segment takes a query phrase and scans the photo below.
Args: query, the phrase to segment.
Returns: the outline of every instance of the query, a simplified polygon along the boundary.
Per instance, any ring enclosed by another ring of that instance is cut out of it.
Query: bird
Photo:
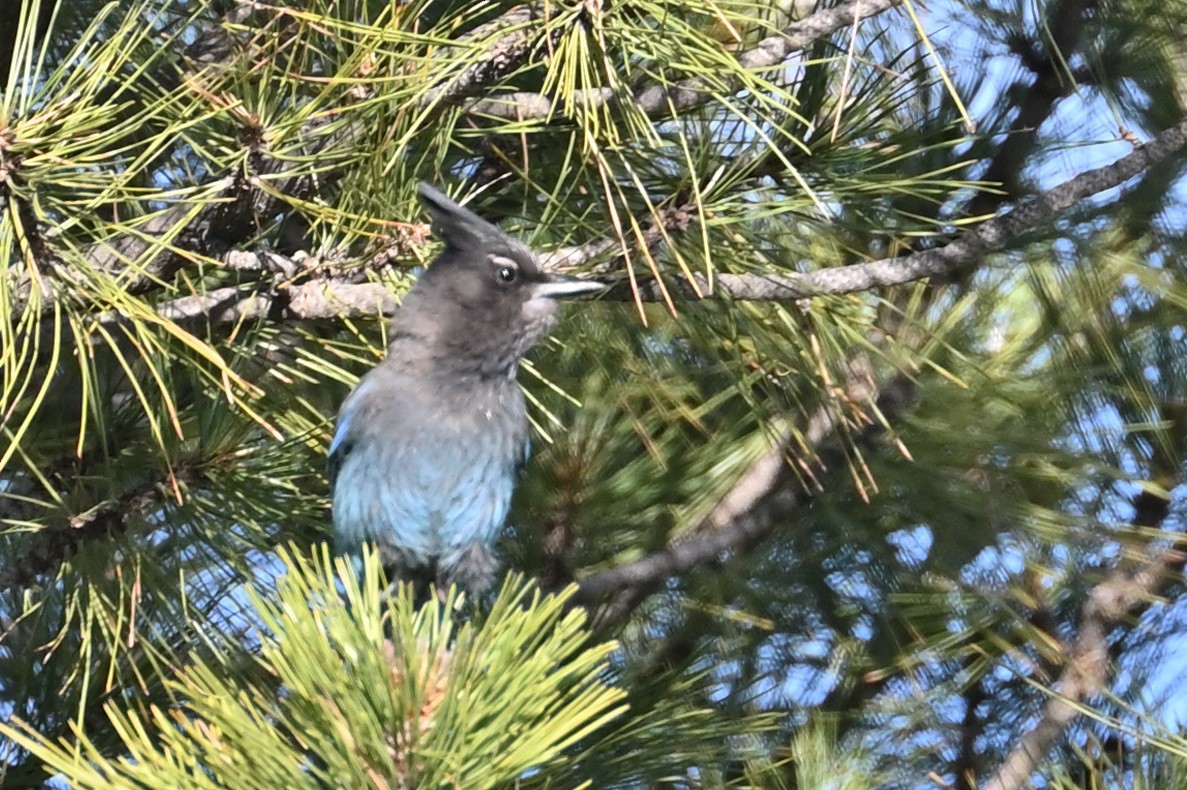
[[[506,521],[518,473],[530,454],[529,424],[524,396],[515,377],[522,358],[554,323],[559,300],[597,293],[607,286],[600,282],[544,272],[533,250],[426,183],[417,190],[444,248],[416,280],[397,312],[385,358],[362,376],[340,407],[326,465],[331,488],[332,541],[335,554],[347,556],[361,574],[363,545],[373,543],[392,583],[409,582],[422,600],[432,584],[440,597],[454,584],[473,600],[493,586],[500,568],[495,546]]]

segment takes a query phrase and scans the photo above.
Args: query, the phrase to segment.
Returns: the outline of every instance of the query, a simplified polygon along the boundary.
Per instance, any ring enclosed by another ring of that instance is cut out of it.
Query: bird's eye
[[[499,283],[503,285],[507,285],[512,283],[518,278],[518,271],[515,267],[509,266],[500,266],[496,272],[496,278]]]

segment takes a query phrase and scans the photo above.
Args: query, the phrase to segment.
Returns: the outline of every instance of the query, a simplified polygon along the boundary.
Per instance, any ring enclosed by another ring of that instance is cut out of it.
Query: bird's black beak
[[[607,286],[601,282],[557,275],[549,275],[549,279],[534,286],[533,291],[533,297],[538,298],[563,299],[572,298],[595,293],[605,290]]]

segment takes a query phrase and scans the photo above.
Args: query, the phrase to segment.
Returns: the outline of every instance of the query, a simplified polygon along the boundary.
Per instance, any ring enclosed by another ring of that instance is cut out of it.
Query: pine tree
[[[1187,417],[1183,203],[1186,7],[1141,1],[921,6],[908,0],[848,0],[834,4],[605,0],[578,3],[320,0],[288,5],[212,0],[5,0],[0,16],[0,770],[4,787],[570,787],[736,786],[809,787],[1187,787],[1178,719],[1184,552],[1182,524]],[[417,608],[407,592],[385,599],[374,561],[361,579],[328,556],[325,454],[336,406],[386,347],[387,321],[436,246],[415,196],[422,180],[444,189],[542,252],[548,267],[591,273],[615,284],[599,302],[572,306],[521,372],[532,409],[535,453],[520,482],[502,551],[510,572],[497,598],[466,622],[456,596]]]

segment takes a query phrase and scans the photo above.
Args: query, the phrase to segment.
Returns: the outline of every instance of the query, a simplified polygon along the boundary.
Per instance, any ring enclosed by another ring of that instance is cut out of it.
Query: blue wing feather
[[[360,393],[368,388],[368,380],[365,376],[343,404],[338,415],[336,429],[328,449],[327,464],[327,471],[331,485],[334,486],[345,457],[350,448],[349,436]]]
[[[335,487],[340,469],[341,469],[346,452],[345,438],[349,430],[350,414],[344,409],[339,419],[334,436],[331,442],[327,458],[327,473],[331,487]]]
[[[335,433],[329,447],[329,455],[333,456],[337,452],[349,430],[352,415],[350,410],[344,409],[338,420]]]

